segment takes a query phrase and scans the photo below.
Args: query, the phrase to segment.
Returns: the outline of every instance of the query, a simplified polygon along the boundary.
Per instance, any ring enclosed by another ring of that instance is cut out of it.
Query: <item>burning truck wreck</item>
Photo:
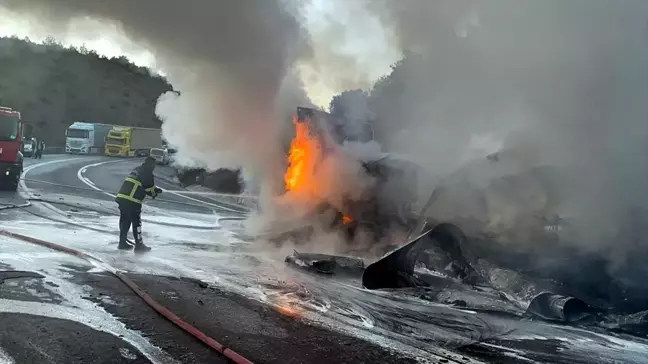
[[[412,162],[399,156],[380,152],[374,144],[357,141],[365,138],[357,135],[348,136],[341,126],[344,121],[337,120],[330,114],[315,109],[299,107],[293,119],[294,135],[286,154],[288,163],[283,178],[283,194],[274,200],[272,215],[280,217],[268,222],[262,229],[262,235],[277,244],[290,240],[297,244],[310,241],[314,234],[335,234],[339,242],[339,248],[348,254],[362,254],[371,251],[382,255],[389,249],[385,239],[391,232],[398,231],[405,235],[412,222],[411,205],[415,200],[412,186],[417,180],[417,166]]]
[[[541,165],[512,175],[505,165],[513,158],[509,153],[494,154],[474,163],[437,186],[423,205],[416,201],[417,166],[404,158],[383,153],[343,155],[361,168],[351,170],[362,174],[360,191],[345,185],[344,194],[331,196],[326,190],[329,185],[349,182],[344,175],[350,172],[337,162],[332,168],[325,159],[344,153],[349,144],[328,113],[300,107],[294,119],[295,134],[288,152],[288,166],[284,175],[285,193],[277,201],[278,217],[262,228],[264,237],[278,245],[291,240],[296,251],[285,259],[287,265],[319,275],[344,275],[356,277],[358,284],[367,289],[397,291],[434,302],[489,312],[497,312],[551,322],[561,322],[641,335],[648,332],[648,290],[642,285],[611,274],[600,257],[575,251],[562,242],[570,238],[570,224],[552,211],[551,206],[562,196],[553,189],[561,172]],[[469,185],[465,177],[480,168],[488,169],[490,175],[487,182],[480,185]],[[318,244],[308,244],[323,237],[332,240],[339,239],[332,255],[318,253]],[[532,240],[537,249],[522,251],[505,242],[517,239]],[[465,208],[470,199],[473,216],[461,216],[447,212],[460,205]],[[501,222],[506,214],[515,216],[508,225]]]

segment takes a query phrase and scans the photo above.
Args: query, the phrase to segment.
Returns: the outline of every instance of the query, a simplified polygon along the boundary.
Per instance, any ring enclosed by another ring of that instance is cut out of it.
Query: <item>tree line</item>
[[[106,58],[83,46],[78,48],[63,46],[53,38],[48,38],[41,44],[32,43],[28,38],[0,38],[0,104],[20,111],[24,122],[29,125],[35,138],[45,139],[50,146],[64,145],[65,131],[70,124],[76,121],[81,121],[145,127],[161,127],[161,122],[155,114],[155,107],[158,97],[173,87],[161,76],[153,74],[149,69],[136,66],[124,57]]]

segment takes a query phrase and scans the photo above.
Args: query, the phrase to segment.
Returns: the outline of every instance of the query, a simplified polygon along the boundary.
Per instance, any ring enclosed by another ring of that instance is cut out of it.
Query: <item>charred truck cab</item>
[[[19,112],[7,107],[0,107],[0,184],[2,188],[15,191],[17,189],[23,168],[23,156],[21,152],[22,134],[22,127],[21,116]]]

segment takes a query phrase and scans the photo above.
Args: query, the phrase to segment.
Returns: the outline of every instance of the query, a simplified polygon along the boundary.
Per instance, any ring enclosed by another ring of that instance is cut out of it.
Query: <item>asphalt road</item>
[[[73,157],[53,156],[51,160],[47,160],[25,174],[25,185],[32,191],[45,191],[48,195],[57,194],[110,202],[114,201],[114,197],[109,195],[117,192],[127,173],[142,163],[141,159],[128,160],[99,157]],[[212,200],[199,196],[181,196],[175,193],[185,191],[172,180],[173,172],[169,166],[158,166],[155,171],[156,179],[156,184],[167,192],[155,200],[147,199],[146,206],[156,208],[199,213],[208,213],[214,210],[220,213],[231,212],[225,207],[220,207],[214,204]],[[35,162],[30,161],[30,165]]]
[[[5,229],[85,251],[99,258],[109,267],[123,270],[157,301],[173,310],[180,317],[257,363],[351,363],[364,362],[405,363],[413,361],[380,346],[354,337],[331,332],[285,315],[256,300],[250,299],[196,279],[200,272],[212,275],[208,270],[216,258],[227,259],[222,252],[240,249],[226,242],[231,235],[218,224],[219,218],[238,214],[204,197],[187,198],[170,191],[184,191],[173,183],[167,170],[160,167],[156,183],[166,190],[164,201],[148,201],[143,212],[150,219],[144,223],[145,241],[155,249],[144,257],[116,250],[117,220],[115,203],[110,195],[119,187],[125,175],[141,161],[91,157],[45,156],[41,161],[27,160],[22,186],[17,193],[7,192],[0,194],[0,202],[6,206],[32,202],[30,207],[0,210]],[[74,257],[7,237],[0,238],[0,363],[226,363],[225,359],[157,314],[111,273]]]
[[[143,209],[145,242],[154,250],[145,255],[117,251],[117,211],[113,196],[127,173],[141,161],[88,157],[47,156],[41,161],[28,160],[19,192],[0,192],[0,203],[6,207],[32,201],[29,207],[0,210],[5,229],[80,250],[102,261],[98,267],[79,259],[13,239],[0,237],[0,363],[222,363],[224,359],[156,314],[108,271],[117,269],[128,273],[147,293],[188,322],[257,363],[406,363],[419,361],[429,363],[539,362],[554,363],[647,363],[648,342],[641,339],[486,314],[451,306],[433,304],[415,295],[362,290],[357,279],[323,278],[287,267],[282,259],[293,250],[291,246],[279,251],[259,243],[236,238],[242,227],[223,217],[242,216],[231,208],[205,196],[189,195],[172,181],[172,172],[164,167],[156,169],[157,183],[167,191],[157,201],[148,200]]]

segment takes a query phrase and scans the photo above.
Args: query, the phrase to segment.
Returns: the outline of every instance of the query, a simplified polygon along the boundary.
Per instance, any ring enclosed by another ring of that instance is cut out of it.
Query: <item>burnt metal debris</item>
[[[380,260],[368,266],[362,277],[362,285],[369,289],[392,288],[400,288],[417,286],[421,284],[414,274],[415,265],[419,255],[427,249],[436,246],[440,247],[445,255],[453,274],[463,281],[475,283],[478,276],[475,270],[466,259],[461,249],[462,242],[466,240],[464,233],[457,227],[451,224],[440,224],[433,229],[417,237]]]
[[[324,274],[342,274],[357,275],[361,274],[364,269],[364,262],[362,259],[353,257],[346,257],[323,254],[307,253],[300,253],[295,250],[293,255],[287,256],[285,261],[299,267],[319,273]]]
[[[559,322],[584,326],[593,325],[611,330],[640,335],[648,332],[648,310],[632,313],[617,310],[612,304],[601,306],[586,297],[577,297],[569,292],[568,286],[556,280],[548,280],[529,276],[514,270],[497,267],[482,260],[472,261],[464,250],[469,240],[460,228],[452,224],[439,224],[373,263],[365,267],[361,259],[321,254],[294,253],[286,258],[286,262],[316,274],[330,275],[335,274],[348,274],[362,277],[361,282],[365,288],[400,292],[435,302],[478,310],[500,313],[552,322]],[[418,269],[430,263],[432,254],[436,260],[435,272],[443,274],[430,274],[430,270]]]
[[[576,322],[585,318],[596,311],[594,309],[578,298],[553,294],[550,292],[543,292],[534,298],[528,306],[527,313],[548,321]]]
[[[384,236],[383,231],[396,225],[410,232],[407,242],[366,267],[362,264],[351,264],[353,269],[344,266],[349,258],[318,254],[295,253],[285,258],[288,264],[322,275],[349,274],[360,276],[362,286],[368,289],[397,291],[440,303],[480,310],[485,310],[548,321],[582,325],[597,325],[609,329],[637,334],[648,331],[648,289],[626,285],[623,279],[613,279],[596,257],[573,253],[558,243],[560,229],[569,230],[569,225],[558,216],[526,214],[527,239],[538,240],[536,245],[543,247],[547,257],[542,263],[554,260],[553,264],[528,264],[537,258],[508,246],[496,244],[492,235],[483,233],[483,220],[470,216],[448,222],[434,221],[436,213],[430,211],[432,206],[456,205],[452,198],[464,195],[475,198],[478,218],[489,191],[512,190],[533,180],[535,187],[546,190],[546,204],[560,200],[560,195],[550,194],[560,173],[553,169],[541,166],[516,175],[506,162],[513,157],[505,152],[487,156],[485,162],[467,166],[438,184],[418,215],[411,210],[412,196],[396,201],[382,201],[380,196],[390,196],[382,188],[393,183],[396,175],[402,178],[394,184],[398,190],[415,190],[406,187],[417,179],[415,174],[407,173],[388,157],[362,162],[367,174],[377,179],[376,187],[364,201],[344,201],[353,221],[343,225],[340,212],[328,228],[345,233],[347,240],[352,244],[357,224],[366,223],[376,238]],[[329,114],[300,107],[297,120],[310,120],[320,128],[331,124]],[[473,172],[485,176],[474,185],[468,183]],[[513,231],[502,231],[503,236],[511,241],[519,237]],[[458,195],[451,192],[452,185],[464,188]],[[309,230],[297,231],[308,240]],[[459,226],[470,229],[470,238]],[[314,213],[333,208],[326,205]],[[568,259],[579,264],[564,264]],[[469,193],[472,187],[476,195]]]

